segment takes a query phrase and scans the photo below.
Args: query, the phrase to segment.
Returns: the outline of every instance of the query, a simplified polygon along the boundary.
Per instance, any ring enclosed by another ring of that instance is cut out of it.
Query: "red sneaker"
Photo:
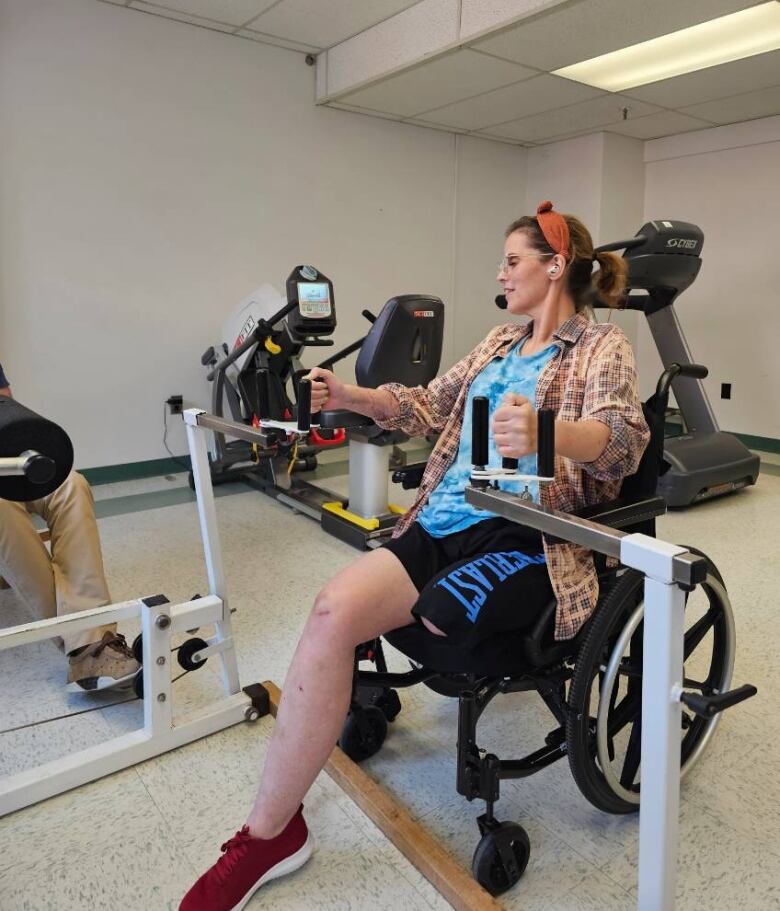
[[[313,839],[303,818],[302,805],[284,830],[275,838],[267,840],[252,837],[246,825],[221,847],[223,854],[214,866],[202,875],[182,900],[179,911],[240,911],[249,901],[256,890],[264,884],[293,871],[305,864],[313,852]]]

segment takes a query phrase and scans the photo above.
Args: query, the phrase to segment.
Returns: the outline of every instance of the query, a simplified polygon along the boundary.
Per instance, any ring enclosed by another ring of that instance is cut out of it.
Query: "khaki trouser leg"
[[[105,577],[91,490],[84,477],[72,471],[61,486],[48,497],[22,504],[0,500],[0,573],[40,619],[108,605],[111,601]],[[106,631],[115,632],[116,624],[109,624],[64,637],[65,653],[99,640]],[[40,514],[51,531],[51,559],[34,528],[28,513]]]

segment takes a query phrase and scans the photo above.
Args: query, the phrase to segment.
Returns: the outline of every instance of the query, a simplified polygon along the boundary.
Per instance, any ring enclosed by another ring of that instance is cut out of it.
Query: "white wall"
[[[642,208],[644,185],[643,142],[613,134],[600,133],[568,139],[529,150],[526,211],[534,212],[539,202],[551,198],[557,210],[577,215],[589,229],[596,245],[633,236],[642,224]],[[638,317],[636,313],[598,310],[596,316],[601,321],[609,320],[620,325],[632,343],[636,345]]]
[[[216,338],[227,311],[265,280],[280,287],[297,262],[313,262],[334,280],[339,323],[334,339],[340,347],[366,331],[361,309],[378,309],[392,294],[418,290],[442,296],[447,308],[446,366],[493,323],[494,272],[506,224],[525,195],[523,150],[314,106],[314,73],[300,55],[90,0],[0,0],[0,320],[0,356],[18,399],[62,423],[72,435],[81,468],[162,457],[162,401],[173,392],[206,404],[207,390],[198,356]],[[177,452],[185,450],[182,428],[175,422],[168,441]]]
[[[780,206],[780,116],[648,142],[646,146],[645,219],[680,219],[698,224],[704,233],[701,271],[694,284],[680,296],[675,307],[694,359],[710,367],[710,374],[704,384],[719,423],[724,430],[780,439],[780,359],[777,352],[780,339],[780,268],[778,216]],[[661,366],[646,324],[642,325],[638,346],[640,374],[647,378],[657,374]],[[732,383],[732,399],[720,399],[722,382]]]
[[[458,136],[455,251],[455,273],[456,303],[452,320],[448,316],[454,359],[464,355],[496,324],[511,321],[511,317],[496,308],[494,301],[501,289],[496,280],[498,263],[503,254],[504,231],[509,224],[527,211],[523,204],[526,191],[526,156],[524,151],[503,143],[487,143],[471,137]]]

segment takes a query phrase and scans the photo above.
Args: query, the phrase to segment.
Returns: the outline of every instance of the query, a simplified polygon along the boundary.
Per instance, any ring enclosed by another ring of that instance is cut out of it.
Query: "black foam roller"
[[[60,486],[73,468],[73,448],[67,433],[55,423],[37,414],[10,397],[0,395],[0,458],[16,458],[27,450],[34,450],[55,462],[56,470],[46,483],[35,483],[24,477],[0,477],[0,498],[20,502],[26,502],[47,496]]]
[[[310,412],[311,406],[311,382],[309,379],[301,378],[298,385],[298,413],[297,424],[299,432],[308,432],[311,425],[311,416]]]
[[[555,414],[553,410],[538,410],[537,442],[538,446],[538,453],[537,474],[541,477],[554,477],[555,432],[554,428]]]
[[[475,396],[472,405],[472,432],[471,461],[474,466],[482,468],[488,465],[488,435],[489,401],[487,397],[481,396]]]

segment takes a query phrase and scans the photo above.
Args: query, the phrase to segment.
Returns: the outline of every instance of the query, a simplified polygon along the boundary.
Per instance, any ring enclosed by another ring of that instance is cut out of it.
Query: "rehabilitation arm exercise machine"
[[[135,690],[143,694],[144,728],[0,779],[0,817],[226,728],[242,720],[253,721],[268,711],[268,692],[260,685],[240,686],[219,545],[214,502],[203,435],[194,425],[187,425],[210,593],[181,604],[170,604],[164,596],[137,599],[0,630],[0,651],[92,628],[102,624],[140,617],[142,628],[140,655],[143,669]],[[59,486],[71,470],[74,455],[69,438],[61,428],[9,398],[0,396],[0,497],[24,502],[48,495]],[[220,656],[224,697],[182,717],[173,718],[171,635],[214,623],[216,634],[209,640],[187,640],[179,650],[179,663],[186,672],[203,667],[210,656]],[[107,707],[99,704],[93,711]]]
[[[627,296],[623,307],[644,313],[664,367],[692,364],[693,359],[673,304],[678,295],[692,284],[700,270],[703,232],[695,225],[679,221],[658,220],[645,223],[634,238],[601,245],[596,251],[624,250],[629,272]],[[659,479],[657,490],[670,507],[682,507],[755,484],[759,473],[760,459],[733,435],[720,430],[710,402],[699,378],[679,376],[671,383],[686,429],[682,435],[665,439],[664,456],[669,468]]]

